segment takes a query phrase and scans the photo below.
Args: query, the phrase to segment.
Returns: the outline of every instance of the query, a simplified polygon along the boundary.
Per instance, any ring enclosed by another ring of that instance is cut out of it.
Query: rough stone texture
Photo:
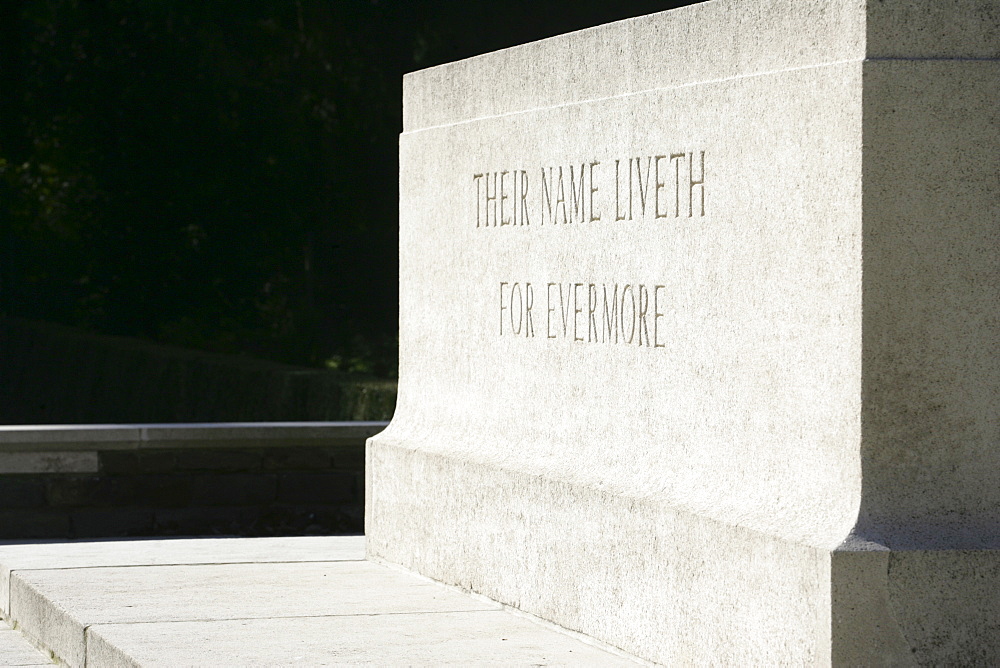
[[[1000,660],[997,590],[1000,584],[1000,310],[1000,118],[1000,4],[978,0],[906,3],[853,0],[719,0],[538,42],[409,75],[404,80],[404,132],[400,142],[400,384],[395,420],[368,445],[366,522],[369,554],[464,587],[662,663],[974,663]],[[651,346],[608,342],[591,316],[604,288],[647,285]],[[653,177],[646,214],[617,219],[628,187],[614,172],[659,155],[668,170]],[[582,221],[543,223],[543,173],[555,192],[556,174],[565,171],[567,211],[586,172]],[[509,179],[491,204],[481,189],[499,171]],[[527,324],[528,282],[533,285],[533,328]],[[522,169],[528,189],[511,183]]]
[[[1000,464],[1000,208],[1000,107],[997,103],[1000,61],[919,61],[905,60],[868,63],[865,70],[865,121],[864,328],[861,459],[863,486],[859,524],[864,535],[893,547],[1000,548],[1000,486],[995,483]],[[995,31],[1000,33],[1000,5],[992,3]]]
[[[439,456],[387,447],[372,452],[378,508],[395,510],[368,514],[369,527],[380,524],[378,553],[386,559],[526,611],[646,657],[672,657],[667,665],[738,665],[749,655],[755,665],[777,665],[794,656],[803,664],[823,662],[813,634],[829,626],[829,555],[825,551],[767,536],[671,508],[661,503],[611,494],[543,477],[484,467]],[[446,484],[450,494],[435,496],[420,490]]]
[[[53,664],[46,655],[32,645],[18,632],[14,630],[5,622],[0,622],[0,664],[7,667],[20,666],[52,666]]]

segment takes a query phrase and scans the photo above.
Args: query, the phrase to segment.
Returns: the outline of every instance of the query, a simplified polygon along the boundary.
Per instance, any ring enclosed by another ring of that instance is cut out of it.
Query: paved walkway
[[[69,666],[109,666],[446,665],[550,665],[635,666],[634,662],[511,612],[494,603],[386,566],[364,560],[364,537],[306,537],[294,538],[150,540],[0,545],[0,605],[5,616]],[[46,665],[46,658],[15,631],[6,630],[9,643],[0,645],[0,665]]]

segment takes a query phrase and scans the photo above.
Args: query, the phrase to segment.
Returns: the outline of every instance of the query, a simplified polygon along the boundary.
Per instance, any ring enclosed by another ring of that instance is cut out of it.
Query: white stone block
[[[852,0],[717,1],[600,27],[411,74],[404,79],[404,131],[400,141],[400,381],[395,420],[368,445],[367,532],[369,554],[480,593],[655,661],[709,663],[982,662],[1000,659],[1000,484],[1000,186],[1000,4],[973,0],[905,3]]]

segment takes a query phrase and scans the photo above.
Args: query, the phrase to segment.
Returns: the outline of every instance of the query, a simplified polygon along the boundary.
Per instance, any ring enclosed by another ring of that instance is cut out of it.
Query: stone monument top
[[[982,659],[1000,654],[999,640],[966,643],[958,624],[987,639],[1000,610],[982,587],[1000,584],[1000,314],[1000,165],[997,84],[1000,79],[1000,5],[994,2],[714,1],[528,44],[412,74],[404,79],[404,130],[400,143],[400,385],[396,414],[389,429],[369,443],[367,533],[371,555],[472,590],[655,661],[757,662]]]

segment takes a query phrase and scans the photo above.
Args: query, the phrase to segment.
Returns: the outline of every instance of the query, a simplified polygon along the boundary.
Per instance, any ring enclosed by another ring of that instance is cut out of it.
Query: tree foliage
[[[0,313],[80,325],[96,331],[304,364],[328,363],[391,374],[396,331],[397,136],[401,126],[400,78],[404,72],[594,24],[687,3],[637,2],[611,7],[596,1],[475,3],[414,0],[6,0],[0,13]]]

